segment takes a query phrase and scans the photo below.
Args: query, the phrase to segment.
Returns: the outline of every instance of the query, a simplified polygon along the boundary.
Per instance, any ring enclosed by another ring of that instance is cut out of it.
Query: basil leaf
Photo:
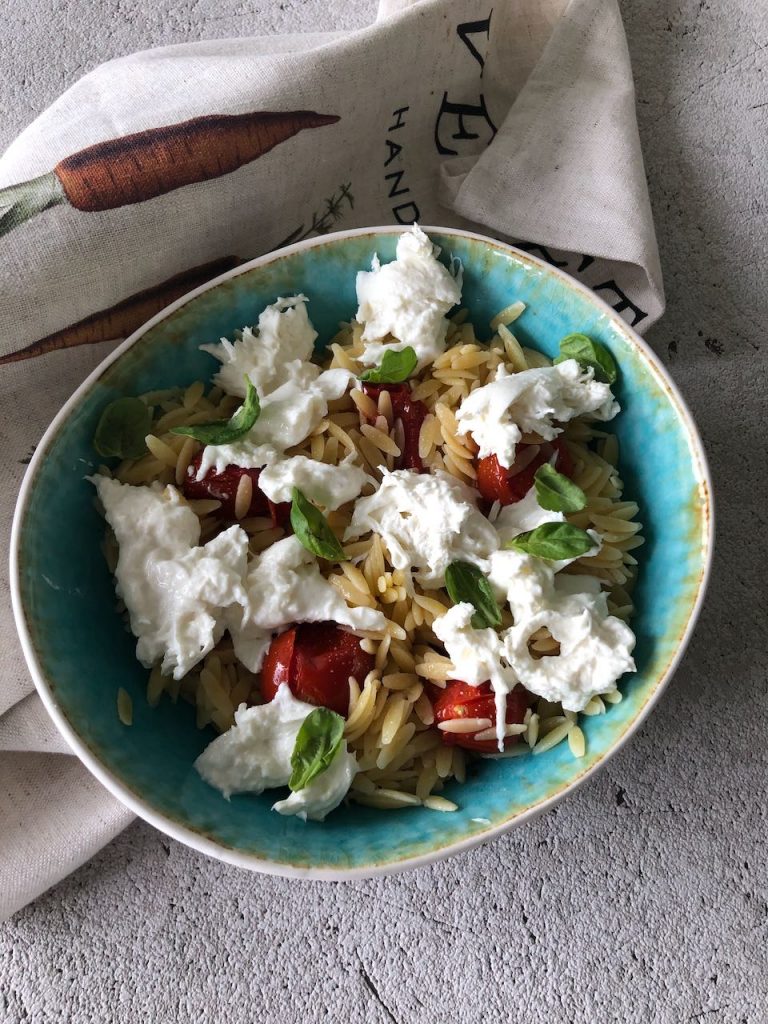
[[[584,334],[574,333],[564,338],[560,343],[560,353],[554,361],[555,365],[569,359],[575,359],[583,368],[593,368],[595,380],[603,383],[614,384],[618,376],[618,368],[610,352],[603,346],[593,341]]]
[[[330,766],[342,742],[345,722],[342,716],[324,707],[316,707],[304,720],[298,732],[291,758],[292,773],[289,782],[289,787],[294,793],[304,788],[315,778]]]
[[[501,625],[501,614],[487,578],[475,565],[462,561],[454,561],[448,567],[445,574],[446,588],[450,597],[456,604],[464,602],[471,603],[475,610],[471,622],[472,626],[477,629],[490,627],[497,628]]]
[[[387,350],[384,354],[380,366],[367,371],[360,376],[361,381],[371,383],[402,383],[412,374],[418,363],[417,355],[412,347],[408,346],[400,350]]]
[[[556,471],[552,465],[545,463],[538,468],[534,476],[534,481],[537,500],[540,507],[546,510],[567,513],[581,511],[586,505],[586,497],[583,490],[562,474]]]
[[[151,411],[142,400],[132,397],[125,397],[113,401],[103,410],[97,426],[93,440],[93,446],[102,457],[139,458],[147,452],[145,440],[151,426]]]
[[[339,541],[329,526],[325,517],[315,505],[297,488],[293,488],[290,519],[293,532],[305,548],[317,556],[332,561],[344,561],[348,560]]]
[[[249,432],[259,417],[261,410],[257,390],[246,376],[246,396],[243,403],[229,420],[213,421],[209,423],[190,426],[183,426],[172,428],[172,433],[188,436],[207,445],[220,445],[229,444],[238,440]]]
[[[516,550],[541,558],[556,561],[578,557],[595,548],[595,542],[587,532],[566,522],[551,522],[543,524],[531,531],[521,534],[505,544],[504,548]]]

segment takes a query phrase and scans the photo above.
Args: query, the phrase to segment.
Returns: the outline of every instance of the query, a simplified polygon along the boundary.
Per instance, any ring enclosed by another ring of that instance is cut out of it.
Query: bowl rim
[[[303,867],[223,845],[163,814],[149,804],[103,764],[80,737],[59,706],[36,653],[23,605],[20,556],[23,525],[40,465],[70,415],[103,374],[147,332],[194,299],[226,281],[287,256],[347,239],[368,235],[399,234],[408,229],[408,225],[385,225],[348,229],[306,239],[262,255],[225,272],[174,300],[131,334],[96,366],[65,402],[43,434],[22,481],[13,518],[9,558],[11,596],[15,622],[25,659],[39,696],[57,728],[73,752],[97,780],[125,806],[161,832],[199,852],[240,868],[283,877],[311,880],[338,881],[385,876],[421,867],[469,850],[545,813],[581,786],[632,738],[656,705],[680,663],[700,615],[712,570],[715,529],[715,515],[712,481],[704,446],[692,415],[676,384],[652,348],[602,299],[588,287],[560,269],[508,243],[469,230],[422,224],[425,233],[459,237],[476,241],[533,266],[560,280],[564,285],[586,296],[624,335],[628,343],[639,351],[666,391],[686,429],[694,473],[703,492],[702,564],[695,597],[675,652],[639,712],[612,746],[578,775],[544,800],[484,829],[419,854],[363,866],[345,868],[316,866]]]

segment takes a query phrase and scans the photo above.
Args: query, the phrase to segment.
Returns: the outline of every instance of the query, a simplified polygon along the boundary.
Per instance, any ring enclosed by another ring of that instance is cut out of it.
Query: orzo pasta
[[[211,387],[203,381],[138,397],[152,413],[143,453],[103,467],[94,479],[109,525],[104,551],[138,642],[137,656],[149,669],[146,698],[150,705],[180,698],[194,706],[197,724],[225,734],[202,754],[197,769],[226,795],[290,784],[291,794],[276,810],[320,819],[344,798],[379,809],[422,807],[449,813],[458,805],[440,794],[450,780],[463,782],[477,757],[538,756],[563,742],[577,759],[588,749],[578,715],[601,715],[622,698],[616,681],[632,667],[631,596],[642,537],[637,504],[624,498],[617,439],[604,425],[615,414],[610,357],[593,342],[567,339],[557,364],[516,340],[511,328],[526,309],[514,296],[490,325],[474,324],[469,310],[454,311],[461,284],[437,259],[427,238],[415,228],[402,236],[397,261],[358,275],[359,317],[342,325],[319,357],[311,357],[315,338],[303,296],[277,301],[233,343],[205,347],[222,363]],[[122,722],[132,721],[127,693],[117,700]]]

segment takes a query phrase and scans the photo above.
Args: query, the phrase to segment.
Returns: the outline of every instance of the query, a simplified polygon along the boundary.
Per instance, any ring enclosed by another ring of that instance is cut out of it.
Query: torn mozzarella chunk
[[[247,603],[242,621],[233,615],[228,622],[235,652],[240,661],[252,672],[259,671],[273,633],[295,623],[333,621],[354,631],[384,630],[387,620],[381,612],[365,607],[349,607],[337,589],[322,576],[315,556],[305,549],[294,535],[273,544],[251,563],[246,579]]]
[[[634,634],[624,622],[608,613],[606,595],[594,577],[557,575],[553,566],[540,559],[511,550],[497,552],[492,557],[490,580],[496,592],[505,595],[516,623],[503,634],[504,658],[528,691],[553,702],[561,702],[566,710],[581,711],[593,696],[610,690],[624,673],[635,668],[631,655],[635,642]],[[527,648],[530,636],[545,626],[560,645],[560,654],[534,659]]]
[[[547,523],[565,521],[565,516],[561,513],[543,509],[538,503],[535,488],[533,488],[518,502],[502,507],[492,519],[493,524],[497,531],[501,547],[523,533],[527,533]],[[595,545],[582,555],[546,562],[557,573],[580,557],[594,557],[602,548],[602,538],[595,530],[586,530]]]
[[[303,294],[287,298],[279,298],[275,303],[268,305],[260,315],[256,332],[249,327],[243,329],[241,338],[232,343],[222,337],[220,344],[200,346],[202,350],[214,356],[222,365],[213,382],[228,394],[244,397],[246,393],[244,377],[248,377],[261,394],[266,394],[292,379],[294,364],[307,362],[311,358],[317,334],[309,320],[306,307],[307,299]]]
[[[132,631],[138,640],[136,651],[138,660],[147,668],[160,660],[162,672],[180,679],[210,651],[223,636],[225,614],[237,619],[247,598],[244,586],[248,539],[244,531],[235,525],[201,547],[199,520],[173,487],[131,486],[103,476],[91,477],[120,548],[116,572],[116,592],[126,604]]]
[[[350,453],[339,465],[322,463],[304,456],[296,456],[266,466],[259,476],[259,487],[268,498],[275,503],[292,501],[293,488],[297,488],[310,500],[321,506],[327,511],[332,511],[358,497],[366,482],[374,482],[367,472],[356,464],[354,454]]]
[[[448,322],[445,315],[461,299],[461,273],[454,277],[437,259],[440,249],[432,244],[426,234],[415,223],[411,230],[402,234],[398,240],[395,260],[382,266],[374,255],[371,271],[358,272],[356,285],[358,302],[357,320],[364,325],[362,339],[366,343],[361,361],[367,365],[378,365],[386,351],[398,351],[410,346],[416,353],[420,369],[444,352]]]
[[[560,512],[544,510],[539,504],[536,493],[535,487],[530,489],[523,499],[502,507],[492,520],[502,545],[523,533],[529,532],[546,523],[553,522],[564,522],[565,516]]]
[[[496,734],[500,750],[503,749],[506,718],[506,697],[520,680],[506,661],[505,647],[501,636],[492,628],[475,629],[470,622],[475,610],[471,604],[464,602],[454,606],[445,614],[435,619],[433,625],[434,632],[444,645],[455,671],[455,678],[472,685],[479,685],[489,680],[495,696],[496,714]]]
[[[462,402],[456,414],[459,434],[470,434],[479,448],[479,457],[496,456],[501,466],[509,469],[514,463],[516,447],[524,433],[535,433],[547,440],[553,440],[562,430],[554,424],[566,422],[580,415],[590,414],[596,419],[605,421],[614,417],[619,411],[618,403],[614,400],[609,385],[595,381],[592,369],[582,369],[575,360],[570,359],[556,365],[526,370],[510,375],[501,364],[493,381],[471,392]]]
[[[274,699],[266,704],[250,707],[241,704],[235,713],[235,724],[209,744],[195,762],[195,767],[204,780],[221,791],[226,798],[241,792],[261,793],[264,789],[286,785],[291,775],[291,757],[299,728],[313,707],[293,697],[288,685],[280,685]]]
[[[220,361],[222,366],[213,381],[227,393],[242,397],[246,394],[245,377],[249,378],[258,391],[261,408],[260,415],[248,434],[231,444],[205,446],[195,479],[200,480],[212,469],[221,474],[230,464],[246,468],[259,468],[280,458],[287,448],[302,443],[322,421],[328,411],[328,402],[341,397],[353,376],[349,371],[338,369],[323,371],[310,360],[317,335],[308,318],[305,295],[276,300],[260,314],[256,333],[246,327],[240,340],[200,347]]]
[[[241,704],[235,714],[235,725],[211,742],[195,762],[195,768],[207,783],[220,790],[227,800],[236,793],[261,793],[266,789],[288,785],[292,772],[291,759],[299,729],[314,707],[295,698],[286,684],[282,684],[271,703],[251,707]],[[357,769],[356,761],[343,741],[328,768],[317,776],[305,787],[273,805],[273,809],[284,815],[294,814],[304,819],[321,820],[340,803],[346,794]]]
[[[445,571],[450,563],[457,560],[467,561],[487,570],[489,556],[499,546],[496,531],[476,506],[476,492],[455,478],[441,471],[431,475],[406,470],[384,471],[380,487],[372,496],[358,499],[344,540],[355,539],[370,531],[380,533],[394,567],[403,570],[413,567],[418,570],[416,577],[425,588],[434,589],[444,585]]]
[[[472,685],[479,685],[494,678],[502,679],[504,674],[500,661],[503,654],[503,645],[497,632],[491,628],[476,629],[470,625],[475,608],[466,601],[453,606],[449,611],[434,620],[433,628],[436,636],[443,644],[455,670],[455,678]]]
[[[546,601],[551,589],[553,573],[544,560],[511,549],[497,551],[491,556],[488,578],[497,599],[507,603],[516,621],[523,620],[536,612]]]
[[[276,802],[272,809],[283,815],[295,815],[304,820],[322,821],[333,810],[339,805],[348,791],[357,772],[357,762],[354,754],[348,751],[344,740],[329,766],[302,789],[291,793],[286,799]]]
[[[261,399],[261,413],[251,430],[242,438],[230,444],[206,446],[202,452],[196,479],[201,480],[212,467],[219,473],[231,464],[246,468],[259,468],[280,458],[287,448],[300,444],[322,422],[328,411],[328,402],[343,395],[352,377],[348,371],[337,369],[320,372],[320,368],[310,363],[295,363],[292,369],[292,377]]]

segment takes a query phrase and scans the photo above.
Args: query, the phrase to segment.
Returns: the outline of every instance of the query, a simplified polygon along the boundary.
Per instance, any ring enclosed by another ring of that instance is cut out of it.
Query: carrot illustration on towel
[[[237,115],[206,115],[173,125],[150,129],[92,145],[60,161],[52,171],[30,181],[0,190],[0,236],[52,206],[65,203],[85,212],[103,211],[142,202],[189,184],[209,180],[232,172],[263,155],[303,130],[336,123],[340,117],[308,111],[272,112],[261,111]]]
[[[15,351],[0,356],[0,366],[30,359],[63,349],[93,344],[128,336],[151,317],[179,297],[225,272],[246,262],[255,254],[248,257],[231,255],[185,270],[154,286],[147,288]],[[314,234],[324,235],[343,217],[345,208],[354,209],[354,199],[351,182],[341,184],[324,202],[321,210],[314,211],[308,228],[303,223],[281,242],[269,247],[275,249]]]
[[[99,311],[61,330],[55,332],[19,350],[0,357],[0,366],[29,359],[62,349],[98,343],[128,336],[151,317],[176,299],[209,280],[245,262],[244,258],[227,256],[220,259],[184,271],[155,286],[134,294],[107,309]]]

